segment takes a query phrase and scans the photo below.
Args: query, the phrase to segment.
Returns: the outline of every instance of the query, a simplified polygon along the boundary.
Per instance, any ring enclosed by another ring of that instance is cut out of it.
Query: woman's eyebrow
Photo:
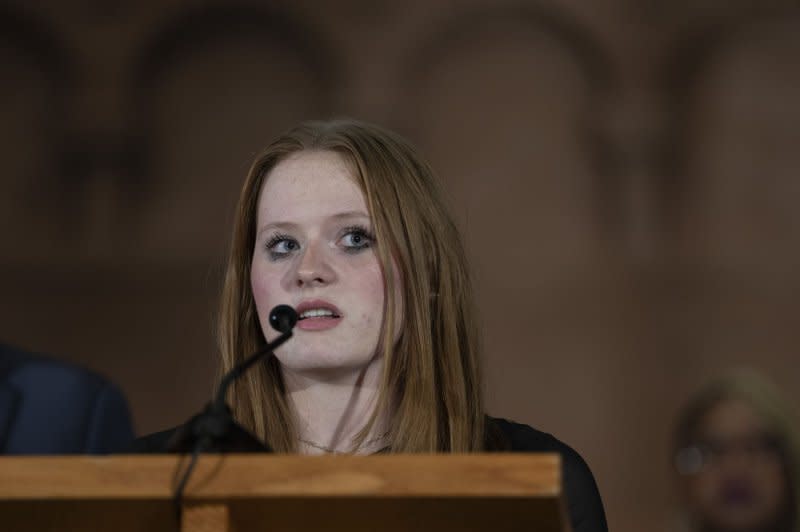
[[[330,218],[335,219],[341,219],[346,218],[357,217],[370,218],[369,214],[363,211],[345,211],[347,212],[338,213],[331,216]]]
[[[257,229],[257,236],[262,234],[264,231],[272,229],[280,229],[290,231],[297,229],[299,225],[294,223],[290,222],[275,221],[277,222],[271,222]]]
[[[274,229],[279,229],[287,231],[297,230],[301,226],[296,223],[285,221],[273,221],[257,229],[257,236],[262,234],[264,231]],[[335,221],[351,218],[363,218],[370,220],[369,214],[364,211],[352,210],[354,211],[347,211],[330,215],[328,218]]]

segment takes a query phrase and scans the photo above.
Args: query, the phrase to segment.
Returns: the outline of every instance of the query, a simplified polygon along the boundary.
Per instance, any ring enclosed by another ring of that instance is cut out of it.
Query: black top
[[[577,452],[550,434],[539,431],[529,426],[498,418],[487,417],[487,431],[486,446],[488,452],[545,452],[558,453],[562,459],[562,470],[569,514],[573,532],[607,532],[607,526],[601,498],[592,474],[587,464]],[[144,453],[163,453],[168,441],[176,429],[170,429],[138,438],[134,443],[133,452]]]
[[[487,450],[494,452],[545,452],[558,453],[562,459],[562,475],[567,501],[568,511],[573,532],[608,532],[602,501],[596,483],[589,467],[580,455],[573,449],[550,434],[539,431],[529,426],[497,418],[487,418]]]

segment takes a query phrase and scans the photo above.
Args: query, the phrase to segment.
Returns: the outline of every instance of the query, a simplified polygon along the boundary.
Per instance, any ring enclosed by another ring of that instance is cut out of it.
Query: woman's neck
[[[283,376],[289,403],[295,416],[299,451],[304,454],[344,453],[369,454],[386,447],[387,420],[379,416],[360,446],[356,445],[358,435],[364,428],[376,406],[381,385],[383,369],[383,357],[376,357],[365,367],[348,371],[344,370],[306,372],[283,369]]]

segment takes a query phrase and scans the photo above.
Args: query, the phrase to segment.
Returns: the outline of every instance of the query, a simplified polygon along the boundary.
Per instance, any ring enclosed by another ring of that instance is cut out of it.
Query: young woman
[[[800,532],[798,520],[800,467],[800,434],[796,415],[769,382],[750,372],[735,372],[714,381],[696,395],[684,410],[678,424],[675,442],[675,464],[681,476],[681,486],[687,511],[686,522],[688,530],[699,532]]]
[[[606,531],[603,509],[591,472],[577,453],[553,437],[526,426],[485,416],[481,394],[478,333],[475,321],[469,273],[460,237],[448,214],[432,170],[405,140],[386,130],[356,121],[304,122],[278,138],[254,162],[240,196],[221,307],[219,331],[223,373],[277,335],[268,324],[269,310],[280,303],[293,306],[300,315],[293,337],[266,363],[254,368],[233,386],[229,399],[237,421],[277,452],[324,453],[531,451],[561,452],[570,514],[575,532]],[[140,443],[153,449],[169,435],[162,433]]]

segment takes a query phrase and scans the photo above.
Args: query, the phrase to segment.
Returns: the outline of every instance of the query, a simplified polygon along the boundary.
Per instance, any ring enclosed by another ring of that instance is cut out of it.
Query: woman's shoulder
[[[577,451],[551,434],[536,429],[530,426],[499,418],[487,417],[486,421],[487,443],[487,450],[497,452],[546,452],[557,453],[561,456],[564,484],[573,532],[604,532],[608,530],[601,498],[593,475],[587,463]]]
[[[487,445],[488,451],[527,452],[564,452],[570,454],[575,452],[571,448],[550,434],[536,429],[528,425],[518,423],[502,418],[497,418],[486,416]]]

